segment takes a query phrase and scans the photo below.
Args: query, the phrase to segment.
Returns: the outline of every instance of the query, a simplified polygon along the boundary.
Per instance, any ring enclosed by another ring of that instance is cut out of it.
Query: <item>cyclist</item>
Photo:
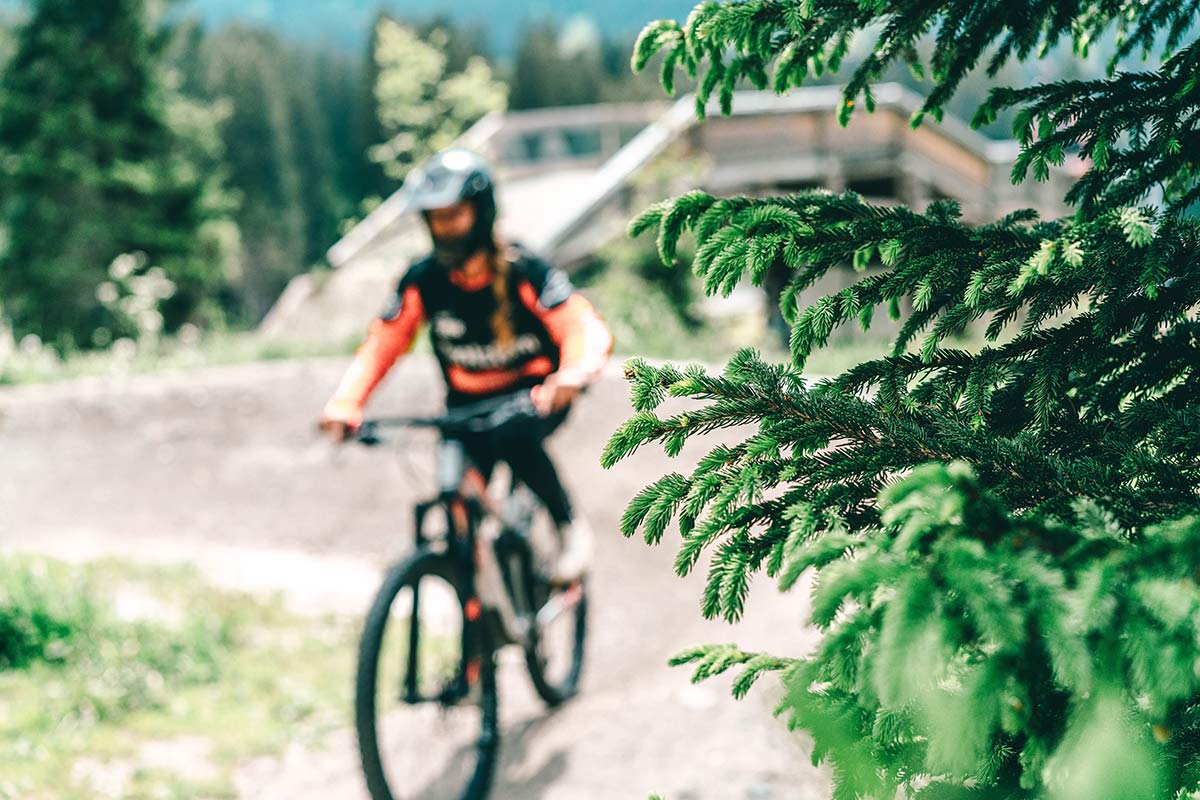
[[[485,161],[469,151],[454,147],[432,157],[405,180],[411,203],[421,212],[433,242],[432,252],[409,267],[383,315],[372,323],[367,337],[321,415],[321,428],[340,441],[361,425],[363,404],[400,355],[409,350],[422,324],[428,322],[434,351],[447,385],[447,404],[452,407],[528,388],[539,417],[515,417],[492,431],[464,435],[462,443],[475,464],[488,475],[499,460],[508,463],[515,477],[526,484],[543,503],[559,531],[562,549],[550,576],[558,583],[569,583],[584,575],[591,555],[592,537],[587,521],[575,512],[542,441],[562,423],[573,401],[587,384],[596,379],[611,353],[612,335],[587,299],[576,292],[567,275],[519,246],[503,242],[495,233],[496,207],[493,178]]]

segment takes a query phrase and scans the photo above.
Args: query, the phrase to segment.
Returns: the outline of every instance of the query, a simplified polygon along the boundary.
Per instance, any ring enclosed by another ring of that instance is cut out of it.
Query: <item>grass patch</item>
[[[71,354],[63,359],[46,346],[23,346],[6,355],[0,351],[0,385],[14,385],[80,378],[187,371],[205,367],[260,361],[351,354],[362,337],[340,342],[287,340],[264,337],[253,331],[209,333],[196,341],[186,341],[177,337],[164,339],[152,346],[145,346],[134,351],[124,351],[116,348]]]
[[[10,800],[79,800],[108,797],[154,800],[234,797],[233,770],[251,757],[279,752],[292,742],[309,743],[350,722],[350,696],[355,624],[347,620],[302,618],[288,612],[278,603],[217,591],[190,568],[142,567],[112,560],[79,567],[39,558],[0,559],[0,635],[13,637],[0,672],[0,798]]]

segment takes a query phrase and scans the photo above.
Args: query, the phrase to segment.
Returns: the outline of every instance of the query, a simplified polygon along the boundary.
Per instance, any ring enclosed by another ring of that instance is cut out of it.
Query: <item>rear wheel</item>
[[[586,633],[587,601],[586,584],[581,580],[568,587],[552,587],[543,581],[535,579],[534,594],[543,601],[538,605],[537,621],[532,629],[531,646],[526,652],[526,661],[535,690],[547,705],[553,706],[563,703],[577,693],[583,664]]]
[[[510,507],[520,511],[514,515],[522,529],[518,548],[522,555],[515,562],[521,566],[522,578],[517,589],[524,592],[522,607],[532,615],[530,645],[525,654],[532,683],[539,696],[549,707],[561,704],[576,694],[584,662],[588,597],[584,580],[565,587],[551,585],[547,577],[559,555],[561,544],[558,534],[547,513],[523,486],[513,496]]]
[[[497,701],[494,664],[480,625],[465,610],[478,604],[466,596],[449,559],[441,554],[421,553],[389,570],[366,619],[360,647],[356,684],[356,724],[360,752],[368,789],[373,800],[481,800],[487,795],[494,772],[498,744]]]

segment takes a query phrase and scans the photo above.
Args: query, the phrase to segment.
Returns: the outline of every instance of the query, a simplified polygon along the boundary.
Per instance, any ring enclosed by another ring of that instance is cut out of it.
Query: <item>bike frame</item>
[[[415,543],[417,552],[434,549],[435,543],[425,535],[425,524],[431,512],[442,511],[446,522],[445,555],[451,559],[465,594],[462,657],[459,674],[465,685],[444,687],[442,699],[454,700],[480,677],[481,658],[488,658],[503,643],[512,642],[526,648],[530,646],[530,622],[519,614],[507,589],[495,546],[499,538],[500,508],[488,493],[485,478],[479,470],[466,462],[460,442],[444,439],[439,445],[438,470],[441,491],[437,498],[417,505],[415,511]],[[403,698],[409,704],[437,698],[422,697],[418,691],[420,639],[420,627],[417,622],[420,596],[419,585],[414,585]],[[500,642],[488,625],[488,618],[498,621]],[[479,653],[471,644],[478,644]]]
[[[496,614],[505,640],[525,646],[529,645],[529,624],[516,607],[513,596],[506,586],[496,547],[504,531],[504,511],[488,491],[483,474],[475,467],[466,462],[461,443],[451,439],[441,441],[439,448],[439,475],[450,483],[455,473],[459,476],[453,489],[442,488],[441,494],[435,505],[445,506],[449,523],[447,536],[465,545],[463,550],[471,556],[468,564],[460,563],[460,567],[467,567],[465,577],[473,599],[478,599],[481,611],[491,611]],[[418,520],[418,532],[422,520]]]
[[[464,602],[463,662],[460,674],[470,683],[478,676],[479,662],[473,660],[470,644],[473,640],[480,643],[485,658],[504,644],[514,643],[529,651],[533,645],[534,623],[545,625],[578,603],[583,594],[581,585],[555,596],[542,609],[527,608],[528,588],[516,582],[528,579],[527,568],[505,570],[496,551],[507,536],[519,536],[518,526],[489,490],[483,473],[468,460],[463,443],[446,431],[463,422],[450,423],[445,419],[399,418],[376,420],[363,426],[359,439],[365,444],[378,444],[377,426],[386,425],[439,428],[443,434],[437,453],[437,498],[417,505],[415,512],[415,551],[433,550],[435,544],[425,533],[425,523],[430,513],[439,509],[445,516],[446,528],[445,553],[452,561],[467,598]],[[480,425],[495,424],[532,409],[527,392],[477,404],[458,416]],[[420,702],[417,687],[419,625],[410,625],[404,700],[408,702]],[[412,614],[415,621],[419,605],[419,588],[414,585]]]

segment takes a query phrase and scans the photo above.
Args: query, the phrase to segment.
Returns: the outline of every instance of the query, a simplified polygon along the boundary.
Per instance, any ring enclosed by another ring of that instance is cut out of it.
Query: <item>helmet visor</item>
[[[425,211],[452,206],[462,199],[463,176],[443,171],[438,171],[431,173],[421,173],[412,177],[416,178],[409,189],[412,205],[415,209]]]
[[[423,211],[447,207],[474,196],[487,189],[490,183],[483,162],[474,154],[462,149],[452,149],[439,154],[412,172],[406,182],[413,207]]]

